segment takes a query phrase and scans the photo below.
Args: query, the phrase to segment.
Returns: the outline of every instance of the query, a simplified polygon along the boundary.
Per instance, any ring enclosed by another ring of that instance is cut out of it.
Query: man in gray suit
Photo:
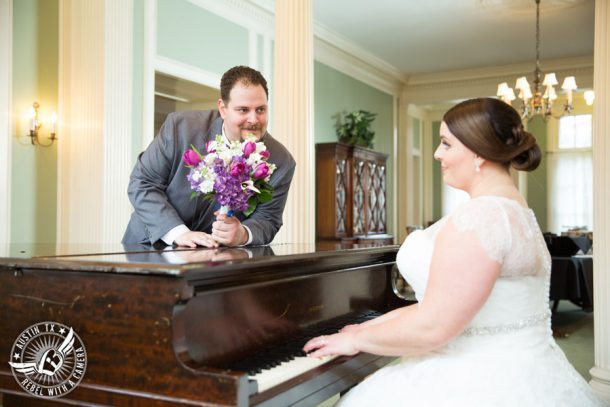
[[[287,149],[267,132],[268,114],[268,91],[266,81],[259,71],[244,66],[237,66],[226,72],[221,79],[221,97],[218,101],[218,110],[177,112],[169,115],[152,143],[139,157],[130,177],[128,195],[134,209],[122,241],[124,243],[148,243],[156,246],[162,244],[193,247],[198,246],[212,247],[270,243],[282,224],[282,216],[295,166],[295,161]],[[218,214],[215,202],[191,197],[190,184],[186,177],[189,170],[182,161],[182,156],[192,145],[204,153],[207,141],[215,139],[216,135],[222,135],[225,141],[239,141],[250,132],[264,142],[270,154],[269,162],[278,166],[269,180],[274,189],[272,201],[257,206],[256,210],[246,219]]]

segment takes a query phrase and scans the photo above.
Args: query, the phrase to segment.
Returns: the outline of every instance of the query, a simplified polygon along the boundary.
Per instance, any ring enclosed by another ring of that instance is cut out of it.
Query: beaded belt
[[[511,323],[492,326],[476,326],[465,329],[462,334],[464,336],[491,335],[496,334],[514,332],[529,327],[535,326],[543,323],[548,322],[551,314],[550,310],[549,310],[540,314],[534,315],[519,321]]]

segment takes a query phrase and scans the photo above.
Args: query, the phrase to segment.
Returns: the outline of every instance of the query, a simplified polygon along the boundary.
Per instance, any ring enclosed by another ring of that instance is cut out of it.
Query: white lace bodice
[[[463,231],[474,231],[490,258],[499,262],[502,266],[500,275],[486,303],[467,327],[465,333],[491,333],[529,324],[547,322],[549,314],[548,296],[550,269],[550,257],[541,232],[532,210],[523,207],[517,202],[507,198],[495,196],[483,196],[464,203],[451,214],[423,231],[416,231],[409,235],[403,244],[397,256],[397,262],[400,272],[413,288],[419,301],[423,299],[427,284],[433,249],[437,235],[449,221],[453,222],[457,229]]]

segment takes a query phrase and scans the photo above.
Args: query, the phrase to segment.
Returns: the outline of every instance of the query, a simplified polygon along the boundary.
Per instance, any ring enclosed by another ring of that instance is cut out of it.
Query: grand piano
[[[97,405],[128,406],[264,406],[315,405],[338,393],[348,389],[392,359],[363,353],[353,356],[319,360],[302,355],[301,347],[310,337],[335,332],[346,324],[360,322],[407,303],[395,293],[394,266],[398,246],[358,248],[327,244],[323,245],[281,245],[231,249],[159,250],[148,247],[12,247],[6,257],[0,258],[0,359],[0,403],[4,406]],[[27,327],[46,321],[57,322],[73,329],[86,349],[87,365],[82,381],[69,393],[54,399],[36,397],[21,389],[8,363],[14,343]]]

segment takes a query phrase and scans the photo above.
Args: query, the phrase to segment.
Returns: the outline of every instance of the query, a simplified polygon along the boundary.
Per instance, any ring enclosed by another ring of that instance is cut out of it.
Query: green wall
[[[58,0],[21,0],[13,2],[13,77],[12,81],[13,129],[11,151],[11,243],[52,243],[56,242],[57,178],[57,153],[56,144],[47,148],[32,145],[29,138],[28,115],[34,100],[40,104],[40,116],[48,121],[41,128],[41,141],[46,142],[49,135],[49,126],[48,119],[53,111],[57,111],[58,91]]]
[[[393,96],[376,89],[315,60],[314,65],[314,143],[336,142],[335,124],[339,113],[357,110],[366,110],[377,114],[371,128],[375,131],[374,150],[389,154],[387,165],[387,191],[388,228],[392,228],[393,220],[393,193],[392,188],[394,175],[392,171],[393,161]],[[395,234],[391,229],[388,233]]]
[[[547,198],[548,194],[547,181],[547,159],[546,161],[548,140],[547,139],[547,125],[539,115],[533,118],[528,124],[528,131],[532,133],[536,138],[539,145],[542,151],[542,159],[540,165],[536,170],[529,173],[527,180],[527,198],[528,204],[535,214],[540,227],[543,232],[547,231]]]
[[[233,66],[248,63],[248,50],[249,38],[247,29],[199,7],[185,0],[158,0],[157,7],[157,53],[162,56],[194,66],[220,75]]]
[[[433,160],[432,170],[433,172],[433,217],[432,222],[441,219],[442,215],[442,193],[443,183],[440,162],[436,160]],[[433,143],[432,141],[433,151],[435,151],[439,143],[440,126],[441,122],[439,121],[432,121],[432,135]]]

